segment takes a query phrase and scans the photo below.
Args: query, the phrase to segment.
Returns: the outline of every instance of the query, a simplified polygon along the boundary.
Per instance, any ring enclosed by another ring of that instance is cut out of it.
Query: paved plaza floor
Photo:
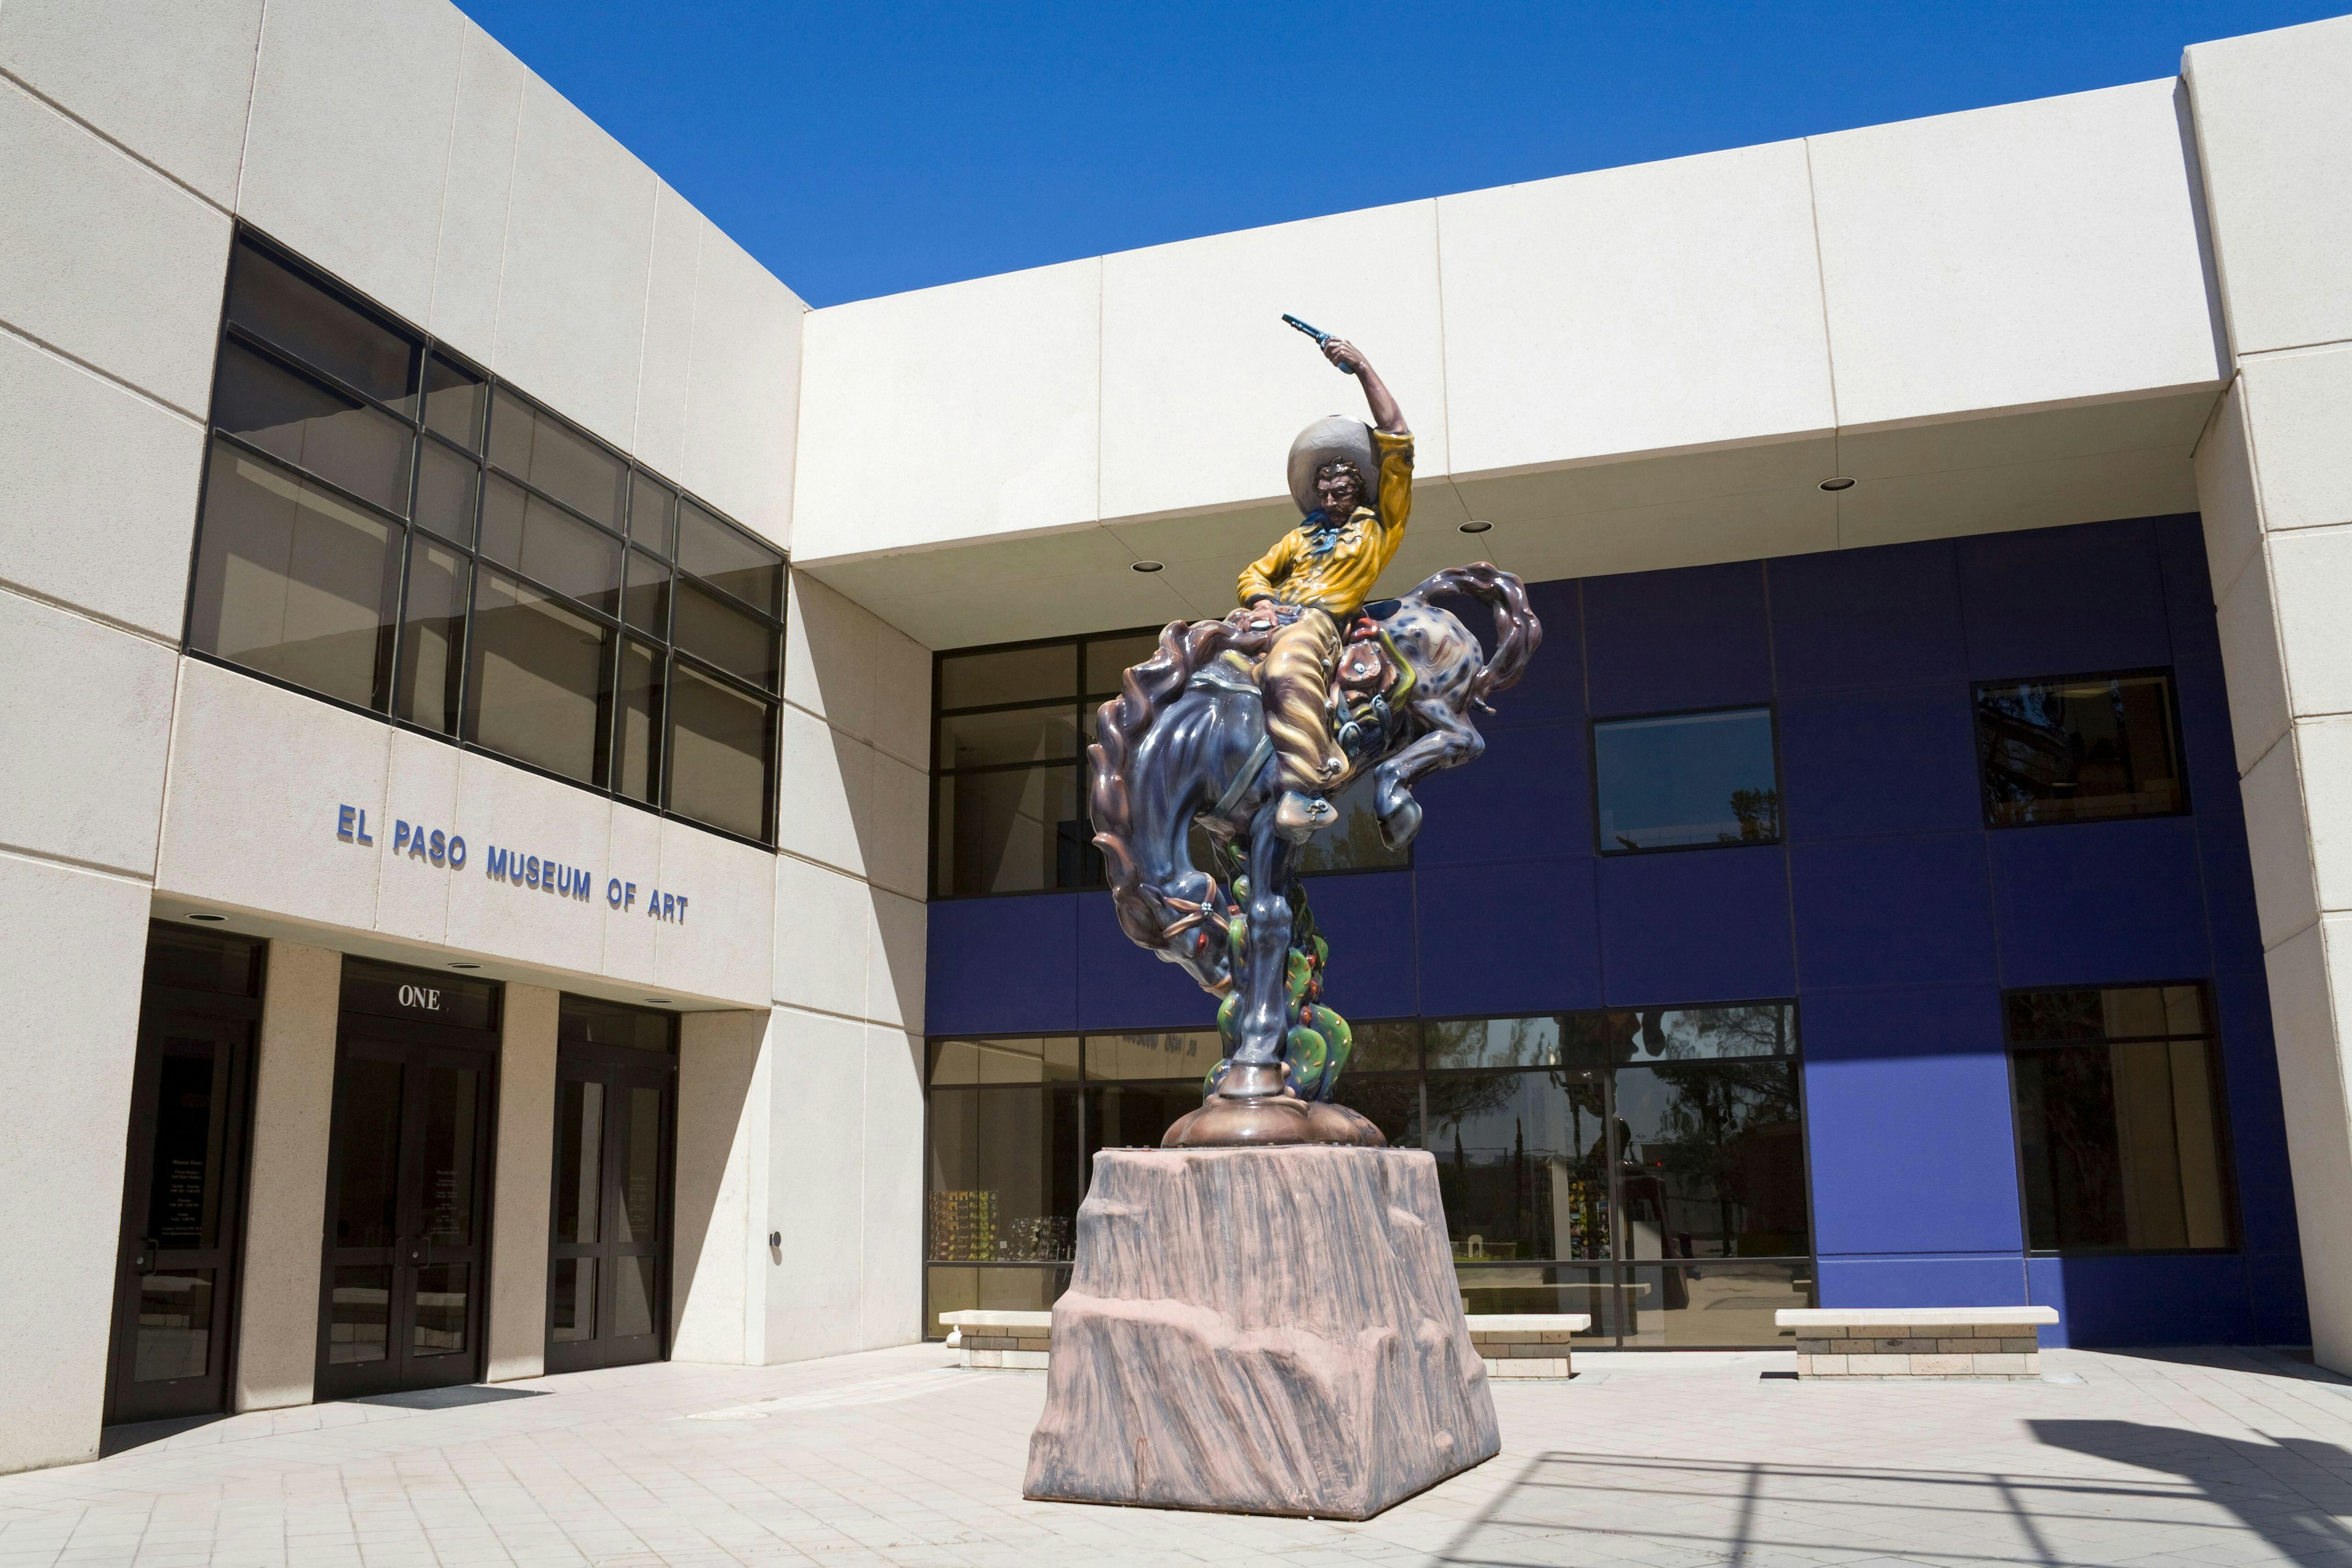
[[[1585,1354],[1574,1383],[1496,1386],[1505,1447],[1497,1458],[1360,1525],[1028,1503],[1018,1495],[1028,1435],[1044,1400],[1043,1373],[959,1371],[935,1344],[764,1369],[661,1365],[226,1418],[147,1438],[89,1465],[0,1478],[0,1568],[38,1564],[1059,1564],[1340,1563],[1874,1565],[2328,1563],[2352,1568],[2352,1384],[2267,1352],[2044,1352],[2046,1382],[2007,1384],[1797,1384],[1789,1355]]]

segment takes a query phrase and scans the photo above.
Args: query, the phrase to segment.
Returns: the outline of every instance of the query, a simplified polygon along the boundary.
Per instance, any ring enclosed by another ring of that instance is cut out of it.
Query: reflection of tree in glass
[[[1341,819],[1339,825],[1316,835],[1298,852],[1293,864],[1300,874],[1405,864],[1409,853],[1389,848],[1381,837],[1370,786],[1370,773],[1343,789],[1331,802]]]
[[[1737,789],[1729,796],[1729,807],[1739,827],[1737,835],[1718,833],[1718,841],[1726,843],[1767,842],[1779,838],[1778,789]]]
[[[1654,1069],[1659,1080],[1676,1091],[1665,1105],[1656,1134],[1645,1141],[1645,1152],[1654,1157],[1663,1152],[1668,1183],[1675,1197],[1702,1200],[1711,1195],[1718,1209],[1717,1232],[1728,1248],[1742,1228],[1734,1212],[1748,1204],[1746,1156],[1748,1139],[1766,1127],[1793,1124],[1797,1118],[1793,1075],[1787,1064],[1773,1061],[1718,1062],[1698,1065],[1661,1065]]]

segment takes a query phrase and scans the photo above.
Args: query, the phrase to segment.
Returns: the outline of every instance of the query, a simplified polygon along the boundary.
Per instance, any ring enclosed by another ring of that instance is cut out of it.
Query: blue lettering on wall
[[[487,847],[483,868],[487,879],[587,903],[597,885],[600,874],[591,868],[561,863],[551,857],[530,855],[494,845]],[[391,854],[456,870],[467,865],[468,848],[462,835],[395,817]],[[364,809],[339,803],[336,808],[335,835],[339,840],[356,845],[373,845]],[[689,902],[685,895],[648,889],[646,911],[650,917],[682,923]],[[609,908],[626,911],[634,909],[640,885],[616,876],[604,879],[604,897]]]

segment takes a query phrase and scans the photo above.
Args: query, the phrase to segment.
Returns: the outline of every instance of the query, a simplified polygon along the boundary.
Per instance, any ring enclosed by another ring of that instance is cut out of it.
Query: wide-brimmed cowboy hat
[[[1363,504],[1373,504],[1380,464],[1370,426],[1359,420],[1335,415],[1315,422],[1301,432],[1293,442],[1288,458],[1289,491],[1303,515],[1316,510],[1321,503],[1315,481],[1322,465],[1339,460],[1353,462],[1361,480]]]

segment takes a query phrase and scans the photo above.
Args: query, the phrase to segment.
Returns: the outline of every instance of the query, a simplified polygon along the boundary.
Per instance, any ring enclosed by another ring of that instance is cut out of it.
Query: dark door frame
[[[126,1144],[102,1422],[112,1424],[226,1413],[235,1384],[244,1258],[257,1031],[262,1005],[257,998],[151,984],[142,993]],[[162,1070],[170,1037],[208,1037],[217,1047],[215,1089],[225,1100],[215,1247],[193,1249],[150,1247],[142,1221],[152,1185]],[[134,1380],[141,1280],[173,1267],[214,1269],[213,1316],[205,1372],[186,1377],[142,1383]]]
[[[463,1384],[480,1381],[487,1363],[487,1328],[495,1238],[492,1234],[499,1087],[500,1032],[344,1009],[339,1014],[330,1145],[322,1217],[313,1398],[320,1401]],[[353,1057],[400,1062],[403,1071],[401,1121],[395,1143],[395,1235],[391,1247],[339,1247],[332,1229],[342,1173],[342,1104],[346,1062]],[[422,1159],[422,1134],[416,1123],[424,1098],[425,1069],[437,1066],[467,1068],[482,1074],[478,1085],[472,1244],[436,1260],[422,1234],[422,1216],[412,1213],[414,1162]],[[375,1362],[336,1363],[330,1361],[335,1268],[340,1265],[389,1267],[385,1357]],[[466,1351],[425,1357],[413,1356],[414,1273],[435,1261],[470,1263]]]
[[[564,1040],[559,1044],[555,1097],[556,1139],[551,1162],[551,1182],[561,1178],[562,1087],[567,1080],[600,1082],[608,1088],[599,1155],[600,1240],[595,1243],[565,1242],[557,1237],[561,1205],[550,1201],[547,1244],[549,1279],[544,1340],[546,1370],[551,1373],[667,1360],[671,1354],[678,1066],[676,1053]],[[643,1346],[617,1344],[606,1331],[618,1270],[606,1265],[620,1255],[608,1237],[620,1195],[620,1141],[614,1134],[621,1095],[633,1087],[658,1087],[662,1097],[656,1169],[659,1188],[656,1209],[655,1321],[652,1338],[652,1355],[638,1353]],[[558,1260],[590,1258],[597,1262],[597,1333],[588,1341],[556,1342],[553,1273]]]

